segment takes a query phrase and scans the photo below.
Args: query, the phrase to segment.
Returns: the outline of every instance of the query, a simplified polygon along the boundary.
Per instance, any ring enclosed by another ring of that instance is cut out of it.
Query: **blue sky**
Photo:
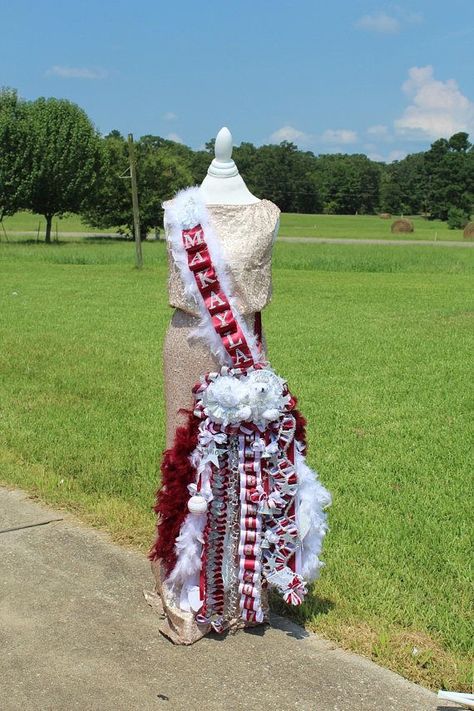
[[[338,152],[363,152],[376,159],[391,160],[428,147],[434,139],[465,129],[474,137],[474,0],[427,0],[394,2],[293,0],[179,1],[174,2],[107,0],[50,1],[0,0],[0,85],[14,86],[25,99],[47,96],[66,97],[82,106],[103,134],[114,128],[139,136],[148,133],[170,137],[198,149],[225,124],[232,130],[235,145],[248,140],[258,145],[288,139],[316,153]]]

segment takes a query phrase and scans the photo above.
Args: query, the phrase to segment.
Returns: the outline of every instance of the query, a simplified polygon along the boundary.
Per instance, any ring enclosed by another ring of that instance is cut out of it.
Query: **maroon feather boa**
[[[156,502],[153,509],[158,516],[156,539],[148,555],[150,560],[161,559],[166,575],[170,573],[176,562],[175,540],[188,512],[187,506],[189,497],[187,485],[195,481],[195,469],[189,461],[189,457],[197,445],[199,419],[189,410],[179,410],[188,417],[186,423],[176,429],[173,446],[164,451],[161,466],[162,477],[160,486],[156,493]]]

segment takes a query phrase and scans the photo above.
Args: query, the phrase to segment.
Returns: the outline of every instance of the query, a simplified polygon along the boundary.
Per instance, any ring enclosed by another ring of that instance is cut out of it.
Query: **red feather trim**
[[[180,412],[187,415],[187,422],[176,429],[173,447],[164,451],[161,466],[162,477],[161,484],[156,493],[156,502],[153,509],[158,516],[156,539],[148,554],[150,560],[161,559],[166,575],[170,574],[176,563],[175,542],[188,511],[187,504],[189,497],[187,485],[195,481],[195,469],[189,461],[189,456],[197,445],[199,419],[189,410],[180,410]]]
[[[304,446],[302,453],[304,456],[306,452],[306,428],[307,420],[300,412],[296,407],[297,401],[293,396],[295,403],[292,413],[296,420],[295,439],[302,443]]]

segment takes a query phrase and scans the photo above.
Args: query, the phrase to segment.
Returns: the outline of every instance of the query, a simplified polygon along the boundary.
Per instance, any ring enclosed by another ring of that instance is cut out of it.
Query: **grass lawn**
[[[467,453],[472,412],[469,401],[472,390],[468,372],[473,340],[472,278],[474,259],[471,250],[363,245],[279,244],[275,247],[273,304],[265,311],[264,322],[272,364],[289,382],[308,421],[309,459],[334,498],[324,556],[326,568],[302,608],[291,609],[275,599],[274,605],[306,626],[421,683],[437,688],[470,689],[470,671],[472,592],[469,564],[471,559],[472,475]],[[164,439],[163,389],[161,359],[162,339],[172,311],[167,307],[165,246],[161,243],[144,243],[145,269],[140,273],[133,268],[134,246],[130,243],[88,239],[49,246],[25,241],[0,245],[0,481],[21,487],[51,504],[68,508],[89,523],[109,530],[115,540],[147,550],[154,536],[153,502]]]
[[[44,239],[44,235],[46,227],[46,221],[44,217],[27,211],[17,212],[14,216],[4,218],[3,222],[7,233],[10,231],[19,232],[23,231],[28,232],[37,232],[40,225],[40,240]],[[105,233],[113,231],[109,229],[103,230],[85,224],[77,214],[68,214],[61,218],[57,217],[53,218],[52,231],[52,239],[54,239],[57,227],[58,232],[70,232]],[[0,234],[0,239],[4,238],[3,231]]]
[[[391,234],[390,227],[396,216],[391,219],[383,219],[377,216],[367,215],[319,215],[286,213],[281,215],[280,236],[305,237],[371,239],[430,240],[450,241],[454,240],[463,241],[463,230],[450,230],[445,222],[438,220],[431,221],[418,216],[408,218],[414,223],[414,232],[407,234]]]
[[[450,230],[444,222],[438,220],[430,221],[420,217],[409,218],[414,222],[415,229],[413,233],[405,235],[394,235],[389,231],[393,219],[385,220],[377,216],[357,215],[321,215],[284,213],[281,217],[280,236],[305,237],[368,239],[409,239],[450,241],[455,240],[463,241],[463,230]],[[40,240],[44,239],[45,221],[43,217],[26,212],[20,212],[3,220],[6,231],[22,232],[36,232],[40,223]],[[53,218],[53,240],[57,228],[58,232],[75,232],[102,233],[113,232],[113,229],[103,230],[91,227],[82,222],[79,216],[72,214],[60,219]],[[0,232],[0,240],[5,237]]]

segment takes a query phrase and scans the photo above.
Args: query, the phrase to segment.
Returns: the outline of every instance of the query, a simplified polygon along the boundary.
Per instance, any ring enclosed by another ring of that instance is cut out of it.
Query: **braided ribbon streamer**
[[[276,507],[266,508],[265,535],[265,547],[263,551],[264,568],[263,572],[268,582],[276,586],[283,595],[284,601],[295,606],[302,603],[307,591],[305,583],[301,577],[295,573],[296,567],[295,554],[299,542],[295,508],[295,500],[298,483],[294,462],[294,442],[295,418],[288,413],[283,415],[278,423],[272,423],[272,427],[266,432],[266,439],[270,439],[270,430],[278,427],[278,432],[274,433],[278,447],[267,463],[268,484],[273,485],[272,495],[277,503]]]
[[[253,500],[254,493],[261,484],[261,471],[259,455],[252,446],[256,435],[253,430],[241,425],[239,439],[240,506],[239,583],[241,617],[246,621],[263,622],[263,613],[261,605],[261,567],[260,548],[262,521],[257,505]]]
[[[222,566],[224,555],[224,539],[226,530],[227,495],[228,471],[226,450],[216,447],[216,444],[223,444],[228,439],[213,423],[204,421],[199,427],[199,459],[197,469],[199,477],[199,485],[188,487],[193,494],[195,488],[209,501],[206,524],[203,537],[202,563],[199,586],[201,599],[203,603],[197,618],[198,623],[210,623],[217,631],[221,631],[224,606],[224,585],[222,573]]]
[[[203,619],[209,620],[216,631],[220,631],[222,614],[224,609],[224,585],[222,575],[222,565],[224,553],[224,538],[226,529],[227,477],[227,471],[225,467],[219,468],[212,466],[211,485],[213,497],[208,510],[208,518],[205,530],[205,551],[206,565],[202,567],[200,583],[202,597],[204,601],[200,613]]]

